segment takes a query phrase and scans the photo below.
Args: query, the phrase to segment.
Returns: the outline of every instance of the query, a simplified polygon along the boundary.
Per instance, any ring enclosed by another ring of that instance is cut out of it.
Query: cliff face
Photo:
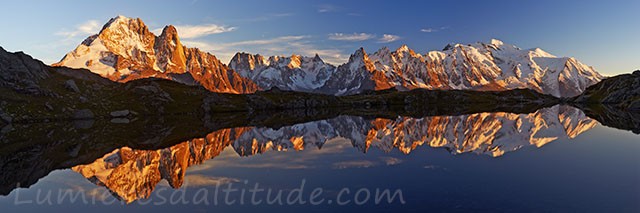
[[[637,70],[632,73],[609,77],[594,85],[589,87],[581,94],[567,100],[578,107],[591,117],[597,120],[604,125],[620,129],[630,130],[637,134],[640,134],[640,70]]]
[[[607,78],[596,84],[587,88],[583,93],[571,99],[573,101],[579,103],[599,103],[613,105],[625,110],[636,111],[640,111],[640,70],[637,70],[630,74],[624,74]]]
[[[21,52],[13,53],[7,52],[0,46],[0,87],[3,87],[11,89],[17,92],[29,94],[42,94],[43,92],[39,85],[39,81],[48,77],[50,73],[47,66],[43,63],[34,59],[28,55]]]
[[[137,79],[153,77],[169,79],[190,85],[201,85],[211,91],[227,93],[253,93],[259,88],[252,81],[239,75],[222,63],[213,55],[194,48],[186,48],[181,43],[176,29],[172,26],[166,26],[160,36],[155,36],[140,19],[133,19],[120,16],[110,20],[99,33],[88,38],[74,50],[66,55],[62,60],[54,65],[88,69],[114,81],[125,82]]]

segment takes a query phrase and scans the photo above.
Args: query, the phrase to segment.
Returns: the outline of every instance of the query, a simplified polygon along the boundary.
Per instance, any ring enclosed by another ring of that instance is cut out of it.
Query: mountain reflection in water
[[[123,147],[109,153],[89,164],[73,166],[73,170],[81,174],[93,183],[105,187],[119,198],[127,202],[149,197],[159,182],[164,179],[174,188],[180,188],[183,184],[187,167],[200,164],[219,155],[225,148],[231,146],[239,156],[249,156],[271,151],[279,151],[313,149],[321,149],[326,142],[333,139],[340,138],[348,140],[354,148],[365,153],[373,147],[387,153],[396,150],[408,155],[419,146],[443,148],[453,154],[473,153],[498,157],[526,146],[541,147],[557,139],[564,138],[573,138],[596,126],[598,121],[588,118],[581,110],[568,106],[547,107],[530,114],[520,114],[501,112],[489,112],[464,115],[436,116],[417,118],[399,116],[393,119],[383,118],[368,118],[344,115],[328,119],[306,122],[278,128],[262,127],[242,127],[219,129],[208,134],[203,138],[195,138],[169,147],[156,150],[146,150]]]

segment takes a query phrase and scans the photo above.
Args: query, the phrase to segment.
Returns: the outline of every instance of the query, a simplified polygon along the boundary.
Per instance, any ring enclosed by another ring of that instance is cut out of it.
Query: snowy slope
[[[287,57],[271,57],[266,61],[262,56],[239,53],[231,60],[230,66],[246,77],[250,78],[263,88],[277,87],[288,90],[307,91],[313,88],[313,92],[338,95],[353,94],[369,90],[380,90],[392,88],[407,90],[419,88],[432,89],[505,90],[519,88],[529,88],[545,94],[549,94],[559,97],[571,97],[579,94],[587,87],[600,81],[603,77],[591,67],[585,65],[573,58],[557,57],[539,48],[523,49],[494,39],[487,43],[461,44],[449,44],[441,51],[431,51],[424,54],[417,53],[404,44],[394,51],[384,47],[369,56],[362,48],[353,53],[348,62],[337,67],[332,71],[327,71],[333,67],[322,62],[316,66],[291,66],[292,59],[300,58],[310,62],[309,58],[297,56]],[[322,72],[331,76],[318,78],[318,67],[327,68]]]
[[[238,73],[244,77],[251,79],[255,82],[262,88],[267,89],[276,87],[282,90],[302,91],[309,92],[323,85],[332,74],[335,69],[334,66],[326,63],[317,55],[314,57],[310,57],[295,55],[289,57],[281,56],[272,56],[266,59],[260,55],[253,55],[246,53],[236,53],[229,64],[230,68],[238,71]]]
[[[432,51],[422,55],[414,52],[405,45],[392,52],[384,47],[369,57],[376,66],[376,71],[382,71],[388,79],[392,79],[392,86],[410,89],[418,88],[435,89],[466,89],[489,90],[501,90],[519,88],[529,88],[545,94],[549,94],[560,97],[576,96],[587,87],[596,83],[602,79],[601,75],[591,68],[579,62],[573,58],[560,58],[552,55],[538,48],[523,50],[512,45],[505,44],[501,41],[495,39],[488,43],[478,43],[466,45],[460,44],[451,44],[441,51]]]
[[[266,90],[274,87],[278,89],[339,95],[355,94],[370,90],[380,90],[394,88],[401,90],[409,90],[418,88],[439,89],[505,90],[519,88],[527,88],[559,97],[570,97],[578,95],[587,87],[600,81],[603,77],[592,68],[571,57],[557,57],[539,48],[522,49],[495,39],[486,43],[460,44],[448,44],[442,51],[431,51],[421,54],[404,45],[393,51],[384,47],[370,55],[362,48],[356,50],[347,63],[336,66],[326,63],[317,55],[313,57],[296,55],[267,57],[240,52],[233,57],[228,66],[222,63],[213,55],[194,48],[183,47],[179,39],[177,30],[172,26],[166,26],[161,35],[157,36],[150,32],[141,20],[119,16],[110,20],[99,33],[88,38],[55,65],[89,69],[111,80],[124,82],[141,78],[153,77],[170,79],[187,84],[199,84],[214,92],[249,93],[261,89]]]

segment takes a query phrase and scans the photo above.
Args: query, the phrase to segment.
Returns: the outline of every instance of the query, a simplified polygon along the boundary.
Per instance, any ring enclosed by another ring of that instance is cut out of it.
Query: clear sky
[[[488,42],[492,37],[523,48],[539,47],[555,55],[575,57],[606,75],[612,75],[640,69],[640,0],[593,0],[571,1],[551,0],[531,1],[493,0],[390,1],[360,0],[310,1],[292,0],[270,1],[260,0],[108,1],[40,1],[23,0],[2,2],[0,17],[0,46],[10,51],[23,51],[47,63],[56,62],[88,36],[97,32],[109,19],[118,15],[141,18],[153,31],[169,24],[177,26],[184,45],[199,47],[218,56],[226,64],[236,51],[273,55],[288,55],[294,54],[311,55],[318,52],[324,60],[334,63],[344,62],[360,45],[368,52],[374,52],[384,45],[394,49],[404,44],[420,53],[442,49],[447,43],[473,43],[479,41]]]

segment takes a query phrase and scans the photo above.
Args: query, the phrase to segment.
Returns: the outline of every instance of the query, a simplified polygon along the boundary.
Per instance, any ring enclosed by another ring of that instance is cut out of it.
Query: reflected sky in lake
[[[279,127],[241,127],[216,130],[201,138],[195,138],[160,150],[144,150],[121,147],[87,164],[75,165],[68,169],[53,171],[27,189],[13,189],[9,195],[0,197],[1,208],[10,212],[41,210],[109,212],[156,212],[191,211],[204,212],[252,211],[316,212],[332,211],[364,211],[385,212],[401,210],[408,211],[494,211],[527,212],[536,211],[637,212],[640,208],[640,136],[631,132],[602,126],[575,108],[556,106],[527,114],[503,113],[483,113],[449,116],[374,118],[343,116]],[[401,191],[403,201],[375,204],[372,198],[362,204],[367,191],[373,197],[376,190]],[[63,199],[62,204],[56,204],[59,192],[81,192],[88,203]],[[306,204],[286,205],[286,196],[300,187]],[[267,204],[266,190],[284,193],[283,204]],[[322,204],[310,205],[309,196],[315,188],[321,188]],[[250,190],[257,185],[265,191],[256,194],[261,204],[251,205]],[[48,196],[51,192],[52,205],[21,204],[16,206],[16,202],[37,202]],[[226,199],[236,201],[228,206],[222,189],[228,186],[236,190]],[[185,205],[171,205],[172,196],[178,200],[181,194],[187,200]],[[337,204],[337,196],[346,189],[349,193],[342,193],[342,201],[350,201],[344,205]],[[204,196],[209,204],[201,202]]]

